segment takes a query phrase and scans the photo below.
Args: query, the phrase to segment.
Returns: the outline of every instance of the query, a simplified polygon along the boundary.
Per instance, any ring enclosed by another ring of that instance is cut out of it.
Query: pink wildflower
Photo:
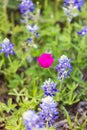
[[[37,60],[39,64],[39,65],[44,68],[49,68],[52,64],[54,60],[54,57],[53,59],[52,54],[47,53],[43,53],[40,57],[39,56]]]

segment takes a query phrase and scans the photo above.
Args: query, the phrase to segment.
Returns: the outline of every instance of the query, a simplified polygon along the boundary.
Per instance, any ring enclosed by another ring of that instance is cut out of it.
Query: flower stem
[[[47,69],[49,73],[53,79],[55,82],[56,80],[55,75],[52,73],[51,73],[50,69]]]
[[[8,56],[9,63],[12,64],[12,62],[10,56]]]

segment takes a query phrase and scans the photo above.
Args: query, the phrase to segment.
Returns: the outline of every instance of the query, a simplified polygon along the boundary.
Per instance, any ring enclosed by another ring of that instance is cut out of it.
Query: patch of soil
[[[5,123],[4,122],[0,122],[0,130],[6,130],[5,127]]]
[[[70,116],[72,123],[73,129],[70,129],[70,128],[66,119],[62,118],[64,119],[58,120],[58,122],[54,125],[58,128],[55,130],[75,130],[75,126],[79,126],[79,129],[82,124],[83,124],[87,117],[87,102],[83,101],[80,101],[80,102],[71,106],[67,106],[66,108]],[[83,130],[87,130],[87,122],[86,125],[84,129],[80,129]],[[76,114],[78,115],[77,120],[77,122],[75,122]]]

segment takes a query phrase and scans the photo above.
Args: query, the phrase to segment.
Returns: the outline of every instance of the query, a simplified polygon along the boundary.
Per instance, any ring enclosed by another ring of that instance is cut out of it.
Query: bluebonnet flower
[[[78,32],[76,32],[80,35],[85,36],[83,35],[87,34],[87,26],[85,27],[81,30]]]
[[[13,49],[14,45],[14,44],[11,43],[9,39],[5,38],[4,40],[0,45],[0,46],[2,49],[1,48],[0,53],[5,53],[5,54],[7,58],[9,54],[14,55],[15,53]]]
[[[27,27],[28,31],[32,32],[30,33],[34,33],[38,30],[38,26],[36,25],[32,26],[30,25],[25,26]]]
[[[45,96],[55,96],[55,92],[58,92],[57,87],[56,89],[57,83],[55,83],[52,81],[50,80],[52,79],[47,79],[49,80],[46,80],[42,86],[42,88],[44,91]]]
[[[42,104],[40,104],[41,110],[38,114],[39,116],[39,118],[42,123],[43,128],[45,126],[46,126],[50,127],[54,125],[54,123],[58,117],[58,112],[56,106],[57,108],[57,104],[56,103],[51,96],[48,96],[42,99]]]
[[[76,11],[76,7],[68,7],[70,8],[63,7],[64,13],[65,13],[67,17],[69,22],[71,22],[73,17],[79,16],[78,15],[78,13],[74,11]]]
[[[81,8],[84,4],[84,0],[64,0],[64,6],[68,6],[72,5],[73,7],[77,7],[80,12]]]
[[[32,1],[30,0],[22,0],[22,2],[19,6],[20,12],[21,10],[22,15],[26,15],[24,14],[32,12],[34,11],[34,5]]]
[[[71,22],[73,17],[75,17],[79,14],[76,12],[77,8],[80,12],[81,10],[82,5],[83,7],[84,1],[85,0],[64,0],[64,5],[63,10],[64,8],[64,12],[67,16],[70,23]]]
[[[75,0],[74,3],[75,6],[77,6],[79,11],[81,11],[81,8],[84,4],[84,0]]]
[[[35,111],[31,110],[29,110],[25,112],[24,111],[23,116],[24,124],[26,128],[26,130],[34,130],[40,128],[39,122],[39,118],[37,114],[36,115]]]
[[[61,80],[62,80],[69,77],[70,75],[71,70],[72,72],[72,67],[70,63],[71,61],[72,60],[68,59],[68,57],[64,55],[63,55],[58,59],[59,63],[56,67],[56,71],[58,72],[58,79]]]

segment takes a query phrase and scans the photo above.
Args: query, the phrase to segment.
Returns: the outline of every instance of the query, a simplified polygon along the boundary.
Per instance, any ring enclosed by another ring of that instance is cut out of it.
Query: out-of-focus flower
[[[64,8],[64,12],[67,16],[70,23],[71,22],[73,17],[76,17],[78,15],[77,10],[77,8],[80,12],[81,10],[82,5],[83,7],[84,1],[85,0],[64,0],[64,5],[63,10]]]
[[[30,43],[32,42],[32,38],[28,38],[27,42],[28,40],[28,43]]]
[[[71,70],[72,72],[72,67],[70,63],[71,61],[72,60],[68,59],[68,57],[64,55],[63,55],[58,59],[59,63],[56,67],[56,69],[58,73],[58,79],[61,80],[62,80],[69,77],[70,75]]]
[[[81,8],[84,4],[84,0],[64,0],[64,6],[68,6],[72,5],[73,7],[77,7],[80,12]]]
[[[63,7],[64,13],[65,13],[67,17],[69,22],[71,22],[73,17],[79,16],[78,15],[78,13],[76,11],[75,13],[76,7],[69,8]]]
[[[26,15],[24,14],[29,13],[34,11],[34,5],[32,1],[30,0],[22,0],[21,4],[19,5],[20,13],[21,11],[22,15]]]
[[[28,25],[26,26],[29,32],[34,33],[38,30],[38,26],[37,25],[31,26],[32,25]]]
[[[40,35],[37,31],[36,36],[37,37],[41,36]]]
[[[48,127],[53,126],[55,121],[58,117],[58,112],[56,106],[57,108],[57,104],[56,103],[51,96],[48,96],[42,99],[42,104],[40,104],[41,110],[38,114],[39,116],[40,121],[42,122],[42,126],[47,126],[48,124]]]
[[[80,35],[85,36],[83,35],[87,34],[87,26],[85,27],[81,30],[78,32],[76,32]]]
[[[5,38],[4,40],[0,45],[0,46],[2,49],[1,48],[0,53],[5,53],[5,55],[7,58],[9,54],[14,55],[15,53],[13,49],[14,45],[14,44],[11,43],[9,39]]]
[[[79,11],[81,11],[81,8],[84,4],[84,0],[75,0],[74,5],[76,5],[77,6]]]
[[[48,129],[44,127],[45,128],[41,128],[31,129],[34,130],[48,130]],[[51,128],[51,130],[52,130],[52,129]]]
[[[39,56],[37,60],[39,64],[39,65],[44,68],[49,68],[52,64],[54,60],[54,57],[53,59],[52,54],[47,53],[43,53],[40,57]]]
[[[26,128],[26,130],[38,130],[36,129],[40,128],[39,124],[38,120],[39,122],[39,118],[38,115],[34,112],[36,111],[29,110],[25,112],[24,111],[23,116],[24,124]]]
[[[55,96],[55,92],[58,92],[57,87],[56,89],[57,83],[55,83],[49,78],[50,79],[46,80],[42,86],[42,88],[44,91],[45,96]]]
[[[28,63],[32,63],[34,59],[32,56],[33,55],[29,55],[27,58]]]

